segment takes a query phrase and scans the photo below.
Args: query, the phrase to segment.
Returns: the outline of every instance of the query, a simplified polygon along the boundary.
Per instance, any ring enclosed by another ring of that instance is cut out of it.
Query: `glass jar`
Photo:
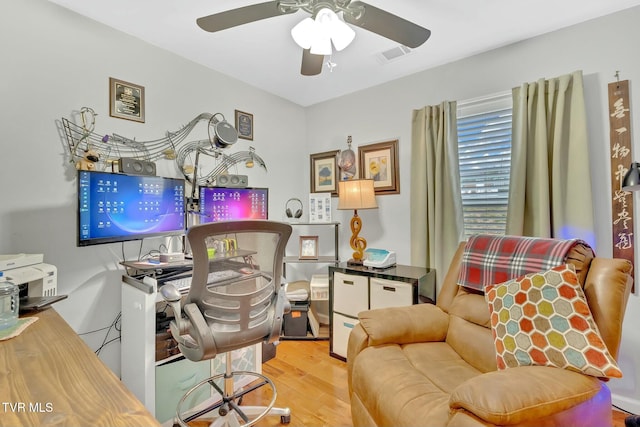
[[[17,323],[19,311],[19,290],[18,286],[6,280],[2,276],[2,272],[0,272],[0,330],[6,329],[12,327]]]

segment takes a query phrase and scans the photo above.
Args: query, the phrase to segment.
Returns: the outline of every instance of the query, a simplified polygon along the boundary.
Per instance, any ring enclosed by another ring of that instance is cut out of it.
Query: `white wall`
[[[79,334],[106,326],[116,317],[120,307],[121,244],[76,248],[76,174],[68,162],[66,143],[59,130],[60,118],[74,118],[82,106],[93,107],[98,114],[96,131],[115,133],[142,141],[154,139],[178,128],[202,112],[221,113],[232,120],[234,108],[255,114],[255,140],[251,143],[241,140],[233,148],[244,151],[252,144],[267,163],[268,171],[250,170],[250,184],[271,188],[270,218],[281,219],[285,201],[292,196],[307,201],[310,153],[346,148],[346,136],[352,134],[355,146],[399,138],[401,194],[378,197],[379,209],[360,212],[369,246],[396,249],[400,263],[409,263],[409,165],[412,110],[446,100],[462,100],[508,90],[522,82],[561,75],[579,69],[584,71],[592,155],[590,166],[585,164],[585,176],[590,176],[594,190],[597,252],[601,256],[611,256],[611,224],[609,179],[607,83],[613,81],[616,69],[631,82],[640,80],[640,61],[636,56],[636,41],[640,39],[640,8],[636,8],[427,71],[305,109],[190,62],[42,0],[6,0],[0,3],[0,52],[2,59],[0,87],[4,155],[0,171],[0,253],[44,253],[45,261],[59,267],[59,292],[71,295],[55,307]],[[617,404],[640,414],[639,390],[640,378],[640,334],[634,326],[640,322],[640,300],[633,294],[627,311],[620,362],[626,377],[610,382]],[[108,81],[109,76],[146,86],[146,124],[141,124],[108,117]],[[348,257],[348,223],[352,213],[333,209],[334,219],[342,221],[341,258]],[[100,355],[115,372],[119,372],[119,344],[113,344]],[[103,332],[82,336],[94,350],[104,338]],[[138,255],[138,243],[124,244],[127,259]],[[158,165],[162,174],[178,175],[171,163]],[[634,113],[632,129],[638,129],[639,115]],[[640,105],[631,85],[632,105]],[[159,242],[147,241],[145,250]],[[640,149],[634,140],[636,157]]]
[[[286,199],[293,196],[302,198],[309,192],[304,165],[308,162],[305,144],[305,110],[301,107],[164,51],[43,0],[10,0],[0,2],[0,77],[0,114],[2,126],[0,180],[0,253],[44,253],[44,260],[58,267],[58,293],[69,294],[69,299],[56,304],[56,308],[79,334],[108,326],[120,311],[120,287],[122,247],[128,260],[138,256],[139,242],[76,248],[76,188],[75,169],[69,162],[66,141],[59,130],[61,118],[76,119],[78,110],[85,105],[97,111],[96,132],[107,134],[114,133],[141,141],[157,139],[165,136],[167,131],[175,131],[202,112],[221,113],[232,123],[235,109],[254,114],[254,141],[239,140],[228,152],[247,150],[250,144],[266,162],[268,170],[239,168],[237,173],[250,174],[249,185],[270,187],[270,218],[281,219]],[[109,117],[109,76],[145,86],[146,94],[146,120],[144,124]],[[105,348],[101,356],[114,372],[120,372],[119,342]],[[159,175],[180,176],[172,161],[158,161]],[[103,332],[82,336],[93,349],[99,348],[104,336]],[[207,138],[206,125],[198,125],[187,141]],[[146,240],[144,252],[162,243],[161,239]]]
[[[504,92],[523,83],[546,77],[553,77],[579,70],[583,70],[590,136],[591,162],[584,167],[585,179],[591,178],[594,193],[596,228],[596,253],[600,256],[612,256],[608,105],[607,84],[613,81],[616,70],[620,70],[621,80],[640,81],[640,60],[635,53],[640,35],[640,8],[633,8],[616,14],[485,53],[307,108],[308,119],[307,136],[312,153],[346,147],[346,135],[353,135],[354,151],[360,145],[398,138],[401,170],[401,195],[378,196],[379,209],[359,212],[364,224],[362,234],[368,241],[368,246],[395,249],[400,263],[410,263],[409,243],[410,235],[409,219],[410,191],[409,171],[411,146],[411,110],[439,103],[444,100],[464,100]],[[626,316],[620,360],[624,379],[610,381],[617,403],[636,413],[640,413],[640,356],[637,350],[640,346],[640,334],[636,326],[640,321],[640,301],[637,294],[631,296]],[[335,211],[336,218],[347,225],[351,212]],[[640,93],[634,93],[631,83],[631,106],[640,106]],[[636,110],[633,116],[633,129],[640,129],[640,113]],[[639,134],[634,141],[635,161],[640,159]],[[348,253],[348,242],[344,239],[343,253]],[[429,49],[428,42],[422,48]]]

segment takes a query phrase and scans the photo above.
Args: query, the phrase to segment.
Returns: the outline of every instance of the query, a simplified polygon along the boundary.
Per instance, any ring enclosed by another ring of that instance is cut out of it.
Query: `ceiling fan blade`
[[[197,19],[197,25],[207,32],[215,32],[260,20],[282,15],[297,12],[295,9],[283,11],[278,7],[279,1],[271,1],[247,6],[222,12],[203,17]]]
[[[302,62],[301,69],[301,74],[305,76],[311,76],[320,74],[322,70],[322,66],[324,61],[324,56],[320,55],[312,54],[309,49],[304,49],[303,52]]]
[[[344,15],[344,20],[351,24],[373,32],[411,48],[415,48],[423,44],[431,36],[431,31],[418,25],[383,10],[359,1],[353,1],[349,4],[353,6],[360,6],[364,8],[364,12],[359,19],[355,19],[346,13]]]

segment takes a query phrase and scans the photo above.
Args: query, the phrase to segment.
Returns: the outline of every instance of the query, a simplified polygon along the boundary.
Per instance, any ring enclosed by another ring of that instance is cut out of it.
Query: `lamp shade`
[[[331,40],[336,50],[340,51],[347,47],[354,39],[356,34],[354,30],[348,25],[337,17],[331,23]]]
[[[316,22],[312,18],[308,17],[304,19],[294,27],[292,28],[291,33],[293,39],[300,47],[304,49],[308,49],[311,47],[316,36]]]
[[[630,168],[624,177],[622,183],[622,190],[627,191],[636,191],[640,190],[640,163],[636,162],[633,162]]]
[[[310,49],[310,53],[317,55],[332,55],[331,39],[329,37],[325,37],[323,34],[319,33],[313,42]]]
[[[378,207],[375,196],[374,183],[373,179],[360,179],[354,180],[339,181],[338,186],[339,198],[337,210],[345,210],[373,209]]]
[[[331,55],[332,51],[332,41],[334,47],[339,51],[343,49],[351,43],[355,37],[355,31],[337,16],[337,14],[328,8],[322,8],[317,14],[314,20],[310,17],[306,18],[296,25],[291,31],[292,37],[297,44],[304,49],[311,49],[311,53],[318,55]]]

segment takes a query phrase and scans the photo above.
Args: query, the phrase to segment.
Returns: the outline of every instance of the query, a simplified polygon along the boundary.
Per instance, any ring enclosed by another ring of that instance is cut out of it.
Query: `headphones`
[[[303,210],[303,205],[301,201],[299,199],[295,198],[290,198],[286,203],[286,208],[285,213],[288,218],[299,218],[302,216]],[[291,210],[288,206],[291,201],[295,201],[300,204],[300,208],[295,211],[293,214]]]

